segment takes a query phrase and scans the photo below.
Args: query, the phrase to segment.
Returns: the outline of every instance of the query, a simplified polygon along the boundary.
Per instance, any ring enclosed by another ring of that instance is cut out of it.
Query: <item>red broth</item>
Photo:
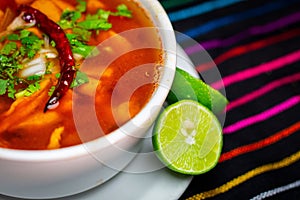
[[[84,61],[85,65],[89,65],[88,70],[85,72],[89,77],[90,82],[76,88],[76,98],[80,103],[76,105],[80,111],[81,121],[89,126],[89,113],[85,113],[85,106],[89,106],[93,102],[98,122],[102,130],[96,133],[89,130],[92,127],[87,127],[87,131],[83,133],[78,134],[75,126],[73,114],[73,104],[74,90],[69,89],[65,96],[61,99],[58,107],[45,113],[43,111],[45,104],[49,97],[48,93],[50,89],[57,81],[54,74],[46,75],[51,77],[41,82],[41,89],[30,96],[13,99],[9,98],[5,95],[0,96],[0,147],[16,149],[39,150],[61,148],[79,144],[85,141],[89,141],[115,130],[137,114],[145,105],[148,102],[157,86],[158,72],[158,66],[162,66],[162,51],[159,49],[161,45],[160,40],[155,31],[146,34],[136,39],[141,42],[148,41],[152,41],[158,48],[145,48],[133,50],[130,50],[130,43],[121,37],[120,42],[112,42],[111,46],[100,47],[107,39],[125,31],[143,27],[152,27],[154,26],[146,12],[136,3],[132,1],[118,0],[87,0],[87,12],[92,14],[97,11],[98,7],[107,10],[115,11],[118,4],[125,4],[132,13],[132,18],[128,18],[117,16],[109,16],[109,22],[112,23],[112,28],[107,31],[100,31],[97,36],[94,32],[89,42],[90,45],[99,45],[99,52],[106,51],[110,52],[103,57],[99,56],[88,58]],[[26,3],[47,14],[49,18],[56,19],[58,15],[48,8],[51,6],[60,11],[59,16],[61,15],[64,6],[76,7],[76,0],[50,0],[16,0],[17,3]],[[16,7],[13,3],[4,5],[3,2],[9,1],[1,1],[0,6],[1,9],[0,16],[5,14],[5,10],[10,6],[13,14]],[[129,51],[121,54],[110,62],[109,59],[114,58],[114,53],[123,48],[127,49],[129,45]],[[90,85],[95,85],[96,94],[90,94]],[[131,91],[126,91],[134,88],[134,84],[140,84],[144,82],[148,84],[143,84]],[[56,60],[52,60],[56,66],[59,62]],[[82,65],[82,61],[78,61],[77,65]],[[131,94],[130,98],[123,94]],[[43,2],[47,2],[47,6],[43,5]],[[118,83],[122,80],[122,84]]]

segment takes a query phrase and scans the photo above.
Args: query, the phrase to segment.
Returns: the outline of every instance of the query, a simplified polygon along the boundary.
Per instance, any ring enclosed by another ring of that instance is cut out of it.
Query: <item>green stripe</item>
[[[182,6],[189,3],[194,2],[196,1],[194,0],[163,0],[165,1],[161,1],[162,6],[167,10],[167,9],[171,9],[177,7]]]

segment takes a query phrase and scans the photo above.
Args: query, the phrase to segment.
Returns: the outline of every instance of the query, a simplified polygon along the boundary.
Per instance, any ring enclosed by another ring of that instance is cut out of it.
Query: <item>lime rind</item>
[[[217,90],[208,85],[200,79],[194,77],[187,72],[177,67],[173,83],[170,91],[167,97],[167,101],[170,105],[181,100],[188,99],[197,101],[212,111],[216,114],[221,113],[225,108],[228,103],[227,98],[221,93]]]
[[[157,122],[154,127],[153,144],[155,152],[158,157],[166,166],[172,170],[183,174],[196,175],[204,173],[214,168],[218,161],[220,156],[223,143],[222,142],[222,130],[218,120],[210,110],[197,102],[192,100],[182,100],[166,108],[157,120]],[[196,141],[190,140],[191,144],[189,144],[188,137],[182,133],[181,129],[182,123],[177,123],[185,120],[186,115],[190,117],[190,120],[194,120],[197,125],[195,128],[196,134],[194,138]],[[194,115],[198,113],[198,117]],[[193,109],[192,112],[188,109]]]

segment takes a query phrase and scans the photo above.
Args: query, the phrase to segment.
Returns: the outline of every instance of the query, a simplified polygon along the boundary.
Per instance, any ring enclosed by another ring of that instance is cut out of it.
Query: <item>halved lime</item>
[[[201,80],[192,76],[187,72],[177,67],[176,70],[175,77],[172,86],[167,98],[167,103],[172,104],[180,100],[189,99],[194,100],[199,102],[206,107],[212,111],[216,114],[221,113],[225,108],[228,103],[227,99],[224,95],[207,84]]]
[[[169,168],[180,173],[194,175],[205,173],[214,167],[217,163],[220,156],[223,142],[222,137],[222,129],[218,120],[212,112],[198,102],[193,100],[182,100],[169,106],[162,112],[154,125],[152,142],[156,154],[163,163]]]

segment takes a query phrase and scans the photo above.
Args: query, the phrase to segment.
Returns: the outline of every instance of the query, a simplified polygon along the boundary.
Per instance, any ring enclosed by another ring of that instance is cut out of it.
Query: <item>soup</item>
[[[154,27],[149,17],[139,5],[133,1],[115,0],[16,0],[14,1],[1,1],[0,22],[1,75],[0,80],[0,147],[18,149],[37,150],[61,148],[79,144],[110,133],[121,126],[137,114],[149,100],[157,86],[159,77],[158,68],[163,64],[161,45],[158,35],[155,30],[144,32],[134,31],[127,34],[122,33],[146,27]],[[74,120],[74,98],[76,102],[76,113],[79,109],[81,123],[86,124],[86,132],[78,134]],[[92,105],[102,131],[95,132],[89,121],[89,112],[85,111]],[[40,12],[47,16],[47,20],[37,21],[44,18],[37,16]],[[27,24],[19,26],[20,16]],[[147,48],[134,48],[132,40],[138,46],[142,46]],[[152,44],[148,48],[145,44],[150,40]]]

